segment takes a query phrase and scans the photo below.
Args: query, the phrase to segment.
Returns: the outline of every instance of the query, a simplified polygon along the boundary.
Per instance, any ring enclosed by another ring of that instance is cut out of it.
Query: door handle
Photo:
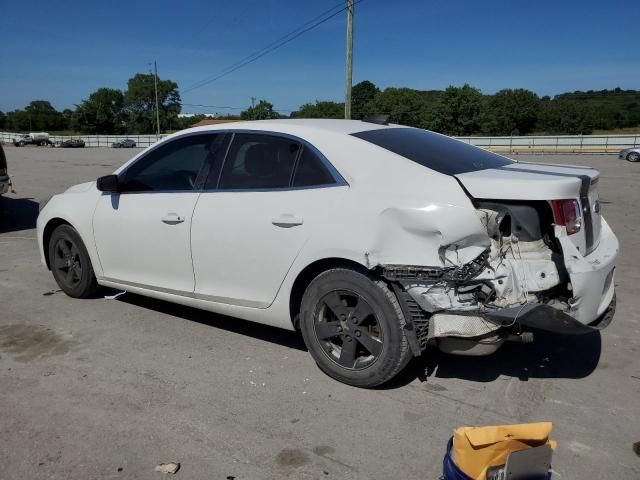
[[[296,226],[302,225],[304,223],[302,218],[291,214],[281,214],[280,216],[272,219],[272,224],[279,227],[284,228],[290,228]]]
[[[169,213],[167,214],[161,218],[162,222],[168,224],[172,225],[181,223],[185,221],[185,217],[179,215],[175,213]]]

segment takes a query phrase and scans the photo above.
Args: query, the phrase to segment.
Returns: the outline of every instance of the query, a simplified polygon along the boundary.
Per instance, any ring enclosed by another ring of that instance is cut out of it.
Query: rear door
[[[220,174],[210,176],[207,187],[200,197],[194,213],[192,231],[192,245],[197,297],[217,302],[265,309],[272,303],[290,267],[304,244],[316,228],[326,228],[328,214],[337,204],[346,184],[324,157],[311,146],[299,140],[275,134],[253,133],[235,133]]]
[[[190,246],[190,235],[192,214],[206,174],[210,157],[219,149],[224,138],[224,134],[201,134],[181,137],[160,145],[139,159],[120,175],[123,192],[115,194],[103,194],[98,203],[93,220],[95,241],[104,276],[108,280],[178,294],[193,294],[194,280]]]

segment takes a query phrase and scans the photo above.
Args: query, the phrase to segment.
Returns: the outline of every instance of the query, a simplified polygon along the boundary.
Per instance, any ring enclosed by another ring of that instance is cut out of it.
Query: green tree
[[[593,130],[590,110],[585,105],[575,101],[566,99],[556,99],[548,101],[542,101],[537,128],[547,134],[590,134]]]
[[[63,130],[67,130],[71,129],[71,125],[74,112],[70,109],[66,108],[68,109],[64,109],[61,113],[63,121],[63,125],[62,128]]]
[[[425,128],[426,122],[426,114],[428,107],[424,99],[417,90],[406,88],[388,88],[378,94],[366,104],[363,112],[365,116],[385,114],[390,116],[390,122],[414,127]]]
[[[128,80],[127,89],[124,95],[124,103],[123,114],[125,118],[128,133],[146,134],[155,132],[156,126],[154,74],[137,74]],[[164,80],[158,79],[158,93],[160,124],[160,131],[170,130],[178,126],[177,117],[181,110],[180,97],[177,84],[170,80]]]
[[[125,127],[124,118],[124,95],[122,91],[116,89],[104,88],[99,88],[78,106],[69,122],[73,129],[89,133],[106,134],[115,134],[124,132]],[[147,133],[151,132],[153,130],[148,130]]]
[[[273,105],[269,102],[263,99],[259,101],[257,105],[250,107],[246,110],[241,112],[240,117],[243,120],[257,120],[274,119],[281,118],[280,114],[273,109]]]
[[[533,131],[536,125],[540,103],[540,99],[535,93],[525,89],[505,89],[499,91],[488,99],[486,113],[483,117],[484,121],[482,127],[483,132],[493,135],[525,135]]]
[[[7,117],[6,124],[8,129],[12,131],[26,131],[30,130],[30,126],[29,117],[27,113],[23,110],[18,109],[7,113]]]
[[[39,131],[58,130],[63,127],[63,118],[61,113],[55,110],[49,101],[41,100],[35,100],[25,107],[25,111],[30,120],[30,130]]]
[[[6,128],[7,118],[4,112],[0,111],[0,129],[4,129]]]
[[[42,131],[57,130],[63,127],[64,121],[61,113],[56,111],[48,101],[41,100],[37,100],[31,102],[24,110],[18,109],[7,114],[6,124],[10,130],[26,132],[29,131]]]
[[[344,103],[340,103],[329,101],[317,101],[314,103],[309,103],[301,106],[298,111],[292,112],[291,118],[320,118],[339,119],[344,118]]]
[[[351,115],[353,119],[362,119],[365,115],[365,108],[368,102],[372,101],[380,91],[376,85],[369,81],[365,80],[353,86],[352,91],[352,96]]]
[[[445,91],[439,103],[436,105],[430,127],[436,131],[450,135],[461,136],[470,135],[480,131],[481,119],[481,115],[483,104],[483,97],[481,91],[467,84],[461,87],[449,86]]]

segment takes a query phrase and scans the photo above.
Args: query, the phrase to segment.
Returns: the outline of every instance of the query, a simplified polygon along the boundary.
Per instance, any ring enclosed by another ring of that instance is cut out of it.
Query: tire
[[[640,153],[636,152],[631,152],[627,155],[626,159],[631,162],[636,162],[640,161]]]
[[[75,298],[88,298],[94,296],[99,289],[88,253],[80,236],[75,229],[68,225],[60,225],[53,232],[50,238],[48,247],[49,261],[54,278],[61,289],[69,296]]]
[[[404,330],[405,321],[401,308],[395,295],[384,282],[368,274],[347,268],[336,268],[321,273],[309,284],[302,298],[300,314],[300,328],[307,348],[321,370],[333,378],[348,385],[367,388],[376,387],[390,380],[404,368],[412,357]]]

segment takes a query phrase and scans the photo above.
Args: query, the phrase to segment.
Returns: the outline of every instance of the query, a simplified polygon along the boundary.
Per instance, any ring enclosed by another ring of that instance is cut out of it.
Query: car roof
[[[358,120],[318,119],[277,119],[273,120],[263,120],[230,122],[191,128],[178,133],[205,131],[226,130],[260,130],[267,131],[284,132],[292,134],[308,132],[311,130],[345,134],[345,135],[370,130],[398,127],[398,125],[384,125]]]

